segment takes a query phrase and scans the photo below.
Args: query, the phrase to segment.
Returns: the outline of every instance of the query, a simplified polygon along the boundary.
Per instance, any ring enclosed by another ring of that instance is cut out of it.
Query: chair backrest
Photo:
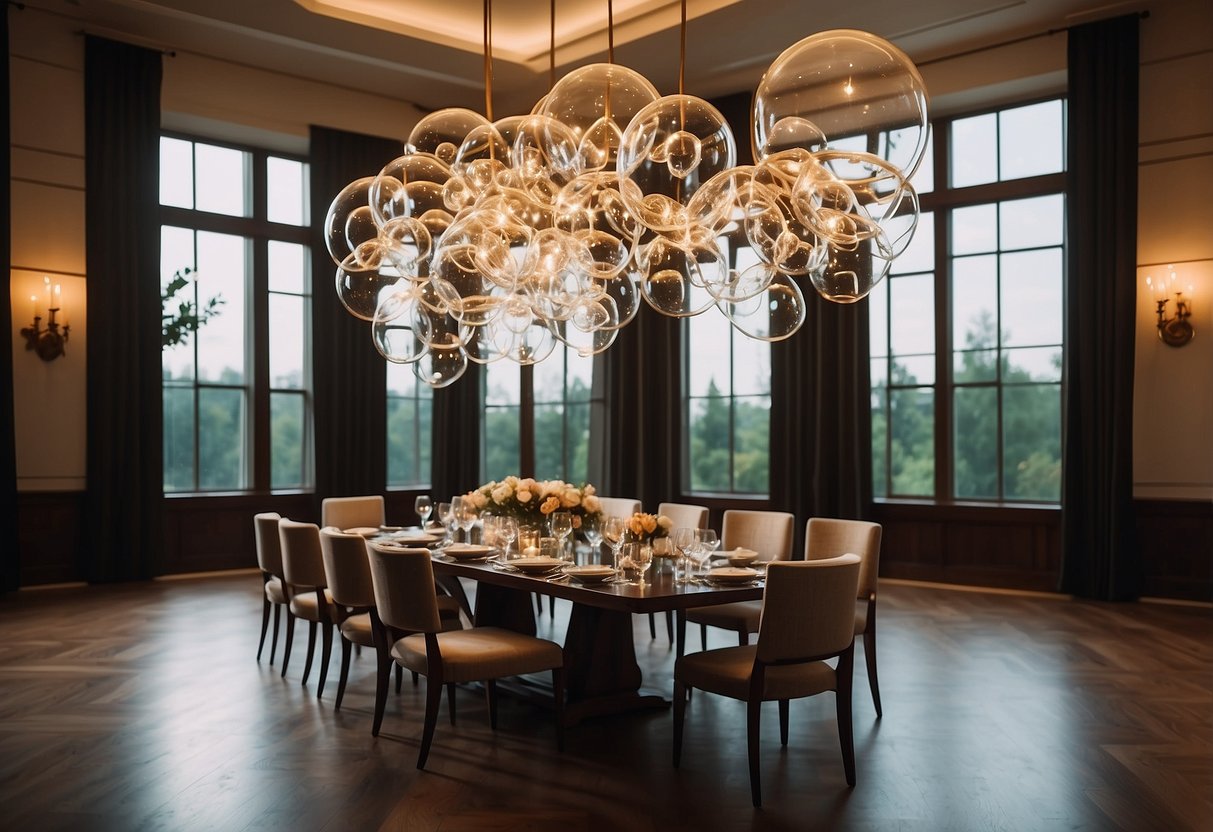
[[[279,514],[275,512],[257,513],[254,517],[256,548],[259,567],[265,573],[281,578],[283,574],[281,548],[278,530]]]
[[[278,533],[281,547],[283,564],[283,576],[287,583],[295,586],[316,587],[326,587],[326,577],[320,543],[319,527],[312,523],[298,522],[283,518],[278,521]]]
[[[787,560],[791,558],[795,516],[785,512],[742,510],[728,510],[724,512],[721,536],[721,551],[726,552],[740,547],[755,550],[761,560]]]
[[[668,516],[672,522],[672,528],[689,528],[694,529],[707,528],[709,516],[709,509],[703,506],[674,503],[660,503],[658,509],[658,514]]]
[[[845,554],[835,558],[770,564],[768,568],[757,646],[756,658],[764,662],[831,656],[844,651],[854,640],[854,605],[862,560],[856,554]]]
[[[325,498],[322,502],[322,510],[321,525],[325,527],[334,527],[341,529],[360,527],[377,527],[385,523],[384,497],[380,495],[369,496],[335,497]]]
[[[603,517],[618,517],[626,519],[641,511],[641,501],[635,499],[625,498],[599,497],[602,508]]]
[[[368,542],[367,547],[375,602],[380,619],[388,626],[412,632],[435,633],[442,629],[438,610],[430,552],[423,548],[393,549],[389,551]]]
[[[328,588],[335,603],[350,607],[372,607],[375,603],[365,539],[359,535],[346,534],[332,526],[320,530],[321,549]]]
[[[862,561],[857,597],[864,599],[874,597],[877,589],[882,528],[879,524],[865,521],[814,517],[807,521],[805,544],[805,560],[815,560],[834,557],[846,553],[856,553]]]

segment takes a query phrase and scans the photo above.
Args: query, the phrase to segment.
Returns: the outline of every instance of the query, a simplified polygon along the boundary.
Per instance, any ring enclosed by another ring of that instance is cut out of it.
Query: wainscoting
[[[1038,591],[1056,591],[1061,560],[1061,511],[1048,508],[1001,509],[982,506],[944,506],[902,503],[883,503],[873,506],[872,517],[884,526],[881,571],[883,577]],[[175,574],[250,567],[257,565],[251,515],[261,511],[276,511],[291,518],[319,521],[313,495],[300,494],[165,497],[163,550],[159,574]],[[1143,596],[1213,602],[1213,503],[1139,500],[1135,503],[1144,568]],[[82,580],[84,492],[22,492],[17,496],[22,587]],[[412,506],[416,491],[385,494],[387,521],[398,525],[417,521]],[[720,509],[714,506],[712,523],[719,529]]]

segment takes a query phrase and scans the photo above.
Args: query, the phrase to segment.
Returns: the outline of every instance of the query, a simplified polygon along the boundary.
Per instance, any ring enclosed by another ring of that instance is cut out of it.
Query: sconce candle
[[[1178,347],[1185,345],[1193,339],[1195,332],[1189,320],[1192,313],[1191,296],[1193,292],[1192,284],[1187,286],[1188,296],[1186,300],[1182,291],[1175,292],[1175,315],[1169,318],[1166,315],[1166,306],[1169,301],[1170,290],[1175,282],[1176,274],[1173,265],[1168,265],[1169,272],[1166,278],[1155,281],[1148,275],[1145,281],[1150,288],[1157,306],[1157,328],[1159,339],[1169,346]]]
[[[62,325],[56,321],[56,314],[61,311],[62,291],[60,284],[51,285],[50,277],[43,277],[46,297],[46,327],[42,328],[42,319],[39,314],[38,295],[31,295],[31,300],[33,323],[29,326],[21,329],[20,333],[26,340],[26,349],[35,351],[37,355],[45,361],[51,361],[65,354],[65,345],[68,340],[70,328],[66,323],[66,317]]]

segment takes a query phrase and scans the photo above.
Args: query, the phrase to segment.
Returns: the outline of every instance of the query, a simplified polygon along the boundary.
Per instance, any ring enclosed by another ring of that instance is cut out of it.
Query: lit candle
[[[61,302],[61,284],[56,283],[53,287],[53,308],[60,310],[62,309]]]
[[[533,558],[539,556],[539,549],[534,546],[529,546],[524,548],[522,553],[523,557],[528,558]]]
[[[31,310],[32,318],[37,318],[38,316],[37,295],[31,295]]]
[[[49,276],[44,276],[44,280],[45,300],[48,317],[49,317],[49,310],[53,304],[51,280],[50,280]]]

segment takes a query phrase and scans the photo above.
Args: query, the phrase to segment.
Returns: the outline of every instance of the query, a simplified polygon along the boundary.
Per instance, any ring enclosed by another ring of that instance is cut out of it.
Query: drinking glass
[[[550,520],[550,527],[553,535],[558,538],[560,547],[560,559],[567,559],[566,554],[566,542],[573,529],[572,518],[571,513],[564,511],[557,511],[552,514]]]
[[[582,521],[582,532],[591,548],[590,563],[598,563],[600,555],[600,546],[603,539],[601,516],[587,514]]]
[[[429,495],[422,495],[415,498],[415,512],[419,515],[421,522],[421,527],[424,531],[428,520],[433,510],[433,504]]]
[[[627,583],[622,573],[621,558],[621,551],[627,526],[625,521],[618,517],[606,517],[602,525],[602,535],[612,549],[613,563],[616,575],[607,582],[611,583]]]
[[[451,497],[450,519],[450,533],[452,542],[456,540],[456,531],[461,528],[461,520],[463,512],[463,506],[465,502],[465,498],[459,495]]]
[[[482,527],[482,537],[481,542],[487,545],[497,547],[500,541],[499,528],[499,524],[502,518],[496,516],[491,514],[487,514],[481,519]]]
[[[641,587],[645,586],[645,574],[651,565],[653,556],[652,547],[645,543],[634,542],[625,544],[623,548],[623,562],[636,572],[636,580],[628,582]]]
[[[695,544],[696,530],[691,528],[684,527],[675,529],[671,534],[671,542],[674,548],[675,578],[675,584],[687,584],[690,579],[690,553]]]
[[[471,531],[478,519],[478,513],[474,504],[469,499],[463,498],[457,516],[458,524],[463,533],[464,540],[471,543]]]
[[[709,528],[696,530],[693,552],[693,559],[696,565],[697,571],[700,575],[707,574],[711,555],[719,545],[719,540],[716,532]]]
[[[444,534],[444,542],[450,542],[452,534],[452,507],[450,502],[439,502],[436,507],[436,519],[442,525]]]
[[[503,543],[503,556],[509,558],[509,550],[514,540],[518,537],[519,531],[517,520],[512,517],[497,517],[496,531],[498,537]]]

